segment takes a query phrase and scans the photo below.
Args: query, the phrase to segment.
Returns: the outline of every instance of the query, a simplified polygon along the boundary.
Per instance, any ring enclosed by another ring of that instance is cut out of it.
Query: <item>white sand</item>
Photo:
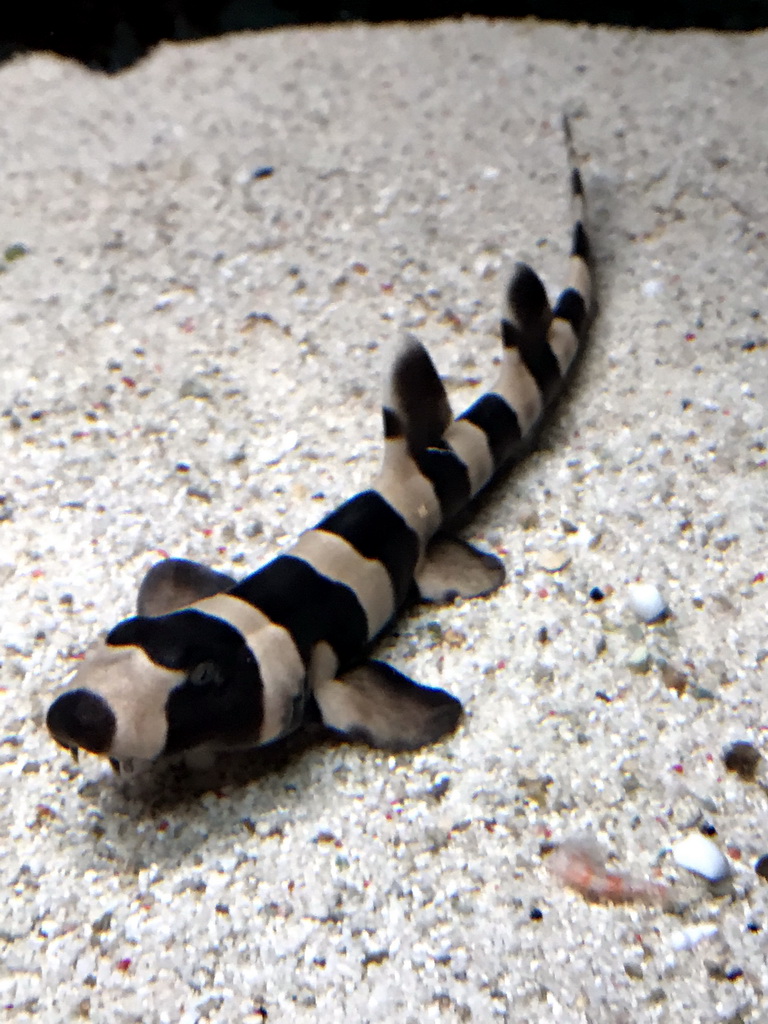
[[[723,769],[721,747],[736,738],[765,745],[766,495],[768,36],[650,33],[466,20],[425,26],[307,28],[162,47],[141,65],[111,80],[39,53],[0,66],[2,182],[1,244],[28,247],[0,276],[0,403],[6,502],[1,506],[3,851],[0,992],[4,1020],[16,1022],[467,1022],[765,1021],[768,886],[752,869],[767,848],[764,768],[752,784]],[[91,638],[130,612],[140,577],[161,549],[244,574],[370,478],[380,454],[379,398],[384,360],[406,329],[428,343],[460,409],[493,380],[500,292],[515,258],[532,260],[554,290],[562,281],[569,236],[560,111],[571,110],[591,207],[601,312],[580,374],[534,456],[496,491],[467,534],[505,554],[510,582],[490,600],[411,614],[381,653],[422,682],[447,686],[467,703],[468,716],[455,736],[416,755],[386,757],[357,746],[308,745],[290,757],[238,757],[205,777],[167,768],[120,783],[96,757],[74,766],[41,729],[45,710]],[[586,830],[635,878],[670,882],[681,911],[591,905],[552,879],[540,847]],[[722,849],[737,849],[731,895],[716,896],[674,864],[669,845],[706,820]],[[656,584],[673,612],[667,623],[647,627],[630,612],[625,585],[637,578]],[[710,922],[719,932],[687,950],[679,929]],[[662,659],[684,675],[682,697],[661,678]],[[572,560],[551,575],[552,550]]]

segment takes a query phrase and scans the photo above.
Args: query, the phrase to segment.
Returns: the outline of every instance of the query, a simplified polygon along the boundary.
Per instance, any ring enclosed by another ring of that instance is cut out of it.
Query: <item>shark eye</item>
[[[191,670],[186,681],[195,686],[204,686],[208,685],[219,686],[223,684],[225,680],[224,674],[220,667],[215,663],[210,661],[200,663]]]

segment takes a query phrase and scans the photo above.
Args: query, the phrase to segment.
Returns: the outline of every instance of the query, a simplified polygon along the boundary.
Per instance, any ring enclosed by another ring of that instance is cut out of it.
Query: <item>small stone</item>
[[[704,810],[710,814],[717,814],[719,811],[716,801],[710,796],[705,794],[697,794],[697,799]]]
[[[450,784],[450,778],[447,776],[443,776],[427,790],[428,795],[439,801],[445,795],[449,788]]]
[[[721,536],[715,540],[714,545],[717,550],[724,553],[729,547],[739,539],[737,534]]]
[[[424,829],[424,838],[426,842],[426,848],[430,853],[435,853],[446,847],[450,840],[452,830],[433,825]]]
[[[686,691],[688,684],[688,678],[686,674],[669,664],[664,664],[661,671],[662,679],[666,687],[675,691],[681,698]]]
[[[547,774],[538,777],[530,778],[520,777],[518,780],[518,785],[523,792],[526,799],[536,804],[540,807],[545,807],[547,803],[547,791],[554,781],[553,777]]]
[[[373,964],[375,965],[379,965],[383,964],[385,960],[389,959],[390,955],[388,949],[383,949],[365,953],[361,961],[363,968]]]
[[[622,787],[627,794],[631,794],[640,788],[641,786],[640,782],[634,774],[630,772],[621,779],[621,783]]]
[[[629,605],[640,620],[650,624],[658,621],[666,615],[668,611],[667,605],[657,587],[649,583],[633,583],[628,588]]]
[[[681,867],[706,879],[713,885],[723,881],[730,876],[731,870],[726,857],[712,841],[699,833],[692,833],[673,846],[672,851],[675,862]]]
[[[627,667],[633,672],[637,674],[643,674],[648,672],[651,666],[651,657],[648,649],[644,646],[639,646],[632,651],[627,661]]]
[[[187,378],[181,385],[179,395],[182,398],[191,397],[209,401],[212,397],[212,393],[199,378]]]
[[[704,960],[704,966],[708,976],[714,980],[719,981],[727,980],[727,977],[725,969],[722,964],[712,960]]]
[[[755,865],[755,871],[758,876],[768,881],[768,853],[760,858]]]
[[[703,940],[714,937],[718,931],[717,926],[710,923],[691,925],[672,933],[669,937],[669,944],[675,951],[687,950],[691,950]]]
[[[96,934],[102,934],[108,932],[111,926],[113,915],[111,911],[107,911],[102,916],[92,923],[92,932]]]
[[[693,698],[697,700],[716,700],[716,694],[707,688],[694,683],[690,690],[690,693]]]
[[[15,509],[14,504],[9,495],[4,494],[0,496],[0,522],[4,521],[8,521],[13,519]]]
[[[187,495],[192,498],[208,503],[212,502],[212,498],[209,492],[201,488],[190,486],[187,489]]]
[[[727,770],[737,773],[744,781],[753,781],[755,777],[761,758],[759,751],[750,743],[746,741],[736,741],[723,751],[723,761]]]
[[[570,564],[571,560],[570,556],[566,552],[548,549],[538,552],[537,560],[539,567],[548,573],[553,574],[560,571],[565,568]]]
[[[16,243],[7,247],[4,251],[4,259],[10,263],[28,254],[29,250],[23,243]]]
[[[450,647],[454,648],[463,646],[467,639],[466,635],[460,631],[452,628],[447,628],[443,634],[443,641]]]

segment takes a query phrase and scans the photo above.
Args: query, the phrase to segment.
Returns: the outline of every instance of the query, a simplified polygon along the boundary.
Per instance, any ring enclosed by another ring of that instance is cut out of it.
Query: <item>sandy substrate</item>
[[[0,398],[5,499],[0,507],[3,837],[0,993],[4,1021],[20,1022],[488,1022],[765,1021],[768,986],[768,886],[753,869],[767,851],[765,769],[750,783],[723,768],[722,747],[738,738],[765,747],[766,503],[768,37],[653,33],[471,21],[415,27],[301,29],[162,47],[141,65],[111,80],[42,54],[1,66],[2,248],[11,247],[0,273]],[[493,381],[502,287],[515,258],[533,261],[554,291],[562,281],[569,238],[564,152],[557,120],[571,110],[590,203],[601,312],[581,371],[535,454],[495,491],[465,533],[505,558],[509,583],[491,599],[410,613],[380,653],[421,682],[447,687],[466,703],[467,716],[454,737],[414,755],[385,756],[361,747],[307,741],[269,754],[226,759],[203,775],[173,765],[120,780],[92,756],[73,764],[41,728],[46,708],[96,634],[130,613],[141,574],[164,550],[244,575],[369,479],[379,462],[381,371],[401,335],[412,330],[429,345],[459,410]],[[546,866],[548,845],[589,832],[614,870],[670,886],[671,905],[594,905],[558,883]],[[670,847],[705,826],[732,863],[732,884],[723,896],[674,864]],[[659,586],[673,613],[665,623],[647,627],[629,609],[627,585],[638,578]]]

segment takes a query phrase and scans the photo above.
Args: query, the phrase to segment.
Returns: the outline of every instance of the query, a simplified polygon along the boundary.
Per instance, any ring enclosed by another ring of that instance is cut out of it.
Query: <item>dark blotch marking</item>
[[[584,196],[584,191],[582,178],[578,168],[575,167],[571,169],[571,191],[574,196]]]
[[[187,677],[170,692],[166,705],[168,731],[164,753],[169,754],[193,748],[203,743],[238,744],[257,740],[263,716],[263,686],[258,664],[239,630],[218,617],[192,609],[186,609],[155,618],[136,617],[122,622],[109,633],[106,643],[111,646],[133,645],[141,648],[153,662],[165,668],[185,672]]]
[[[516,414],[503,397],[493,391],[481,396],[460,418],[467,420],[485,432],[496,468],[504,463],[510,455],[521,438],[521,432]]]
[[[65,748],[80,747],[95,754],[105,754],[111,747],[116,731],[116,718],[107,701],[101,696],[86,689],[78,689],[63,694],[54,701],[48,711],[46,719],[47,728],[55,740]]]
[[[507,320],[501,320],[502,336],[505,347],[517,347],[524,364],[533,377],[542,394],[548,399],[560,382],[560,371],[558,362],[544,334],[536,338],[516,330]]]
[[[392,582],[397,605],[401,604],[407,595],[417,563],[419,551],[418,536],[408,525],[399,513],[375,490],[366,490],[351,498],[319,523],[317,528],[342,537],[354,547],[363,557],[377,560],[384,565]]]
[[[443,524],[454,517],[467,503],[471,496],[471,483],[466,465],[454,452],[446,448],[429,448],[415,456],[418,467],[424,476],[431,482],[440,505]]]
[[[383,415],[384,437],[389,440],[404,437],[402,425],[398,416],[394,410],[386,406],[382,410]]]
[[[584,227],[581,221],[577,221],[573,227],[572,255],[581,257],[585,262],[589,262],[590,252],[589,241]]]
[[[152,618],[139,616],[125,620],[112,629],[105,641],[110,646],[139,646],[155,664],[173,670],[189,671],[201,663],[226,659],[245,642],[239,630],[220,618],[194,609],[185,609],[162,616]]]
[[[553,316],[569,322],[578,337],[586,320],[586,307],[584,299],[578,291],[573,288],[567,288],[561,293],[553,312]],[[554,358],[550,349],[550,355]]]
[[[330,644],[343,666],[360,656],[368,641],[368,624],[365,612],[352,588],[322,575],[305,560],[284,554],[241,582],[231,593],[235,596],[244,599],[259,609],[275,623],[284,627],[290,632],[305,664],[310,660],[313,646],[323,639]]]
[[[263,685],[258,665],[250,649],[244,643],[238,651],[232,653],[226,664],[217,663],[217,669],[223,669],[223,679],[215,672],[211,678],[194,682],[188,679],[170,692],[166,705],[168,728],[164,754],[172,754],[210,742],[225,746],[257,742],[263,718]]]

